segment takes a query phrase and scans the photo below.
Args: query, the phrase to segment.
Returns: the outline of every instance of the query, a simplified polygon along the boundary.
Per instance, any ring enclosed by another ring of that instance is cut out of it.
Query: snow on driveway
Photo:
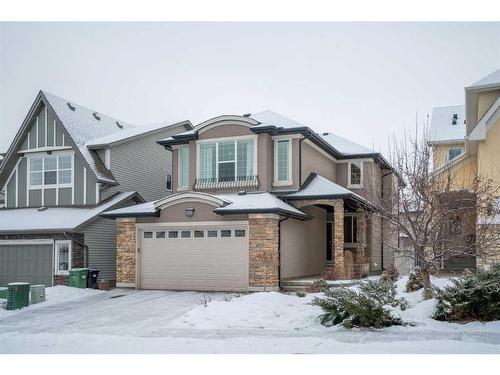
[[[0,353],[500,353],[500,322],[459,324],[438,322],[431,319],[434,300],[421,302],[421,293],[404,293],[400,287],[398,292],[409,299],[410,308],[400,314],[403,318],[416,323],[415,327],[392,327],[382,330],[355,329],[351,330],[340,327],[323,327],[319,322],[320,309],[310,304],[315,295],[308,295],[304,298],[273,292],[237,296],[225,293],[207,293],[160,291],[141,291],[118,289],[108,292],[75,289],[66,287],[47,288],[48,301],[14,312],[0,310]]]

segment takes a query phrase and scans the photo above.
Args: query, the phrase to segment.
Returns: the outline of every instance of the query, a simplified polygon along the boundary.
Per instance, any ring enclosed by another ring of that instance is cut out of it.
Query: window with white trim
[[[348,187],[362,187],[363,181],[363,162],[361,161],[354,161],[348,163]]]
[[[344,216],[344,243],[354,244],[357,243],[357,220],[356,216],[352,215],[348,215]]]
[[[59,241],[55,241],[55,268],[56,274],[63,275],[68,275],[71,268],[71,240],[61,240]]]
[[[454,147],[448,149],[448,161],[451,161],[459,156],[463,153],[463,148],[461,147]]]
[[[179,187],[181,188],[185,188],[189,187],[189,147],[183,147],[179,149]]]
[[[54,187],[71,187],[72,183],[73,169],[73,154],[64,154],[62,155],[50,155],[42,157],[29,157],[29,188]]]
[[[291,139],[279,139],[275,141],[274,145],[275,153],[275,167],[274,176],[275,184],[292,184],[291,171],[291,146],[292,142]]]
[[[245,181],[255,176],[255,146],[256,144],[254,139],[240,139],[236,140],[229,140],[210,142],[204,142],[199,144],[199,178],[203,180],[223,182],[232,181]]]

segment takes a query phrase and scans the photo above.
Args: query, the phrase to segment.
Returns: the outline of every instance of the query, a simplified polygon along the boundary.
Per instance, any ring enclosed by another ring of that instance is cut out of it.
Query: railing
[[[259,187],[258,176],[242,176],[244,177],[228,178],[219,178],[195,179],[194,190],[209,190],[213,191],[222,190],[234,190],[251,189],[255,189]]]

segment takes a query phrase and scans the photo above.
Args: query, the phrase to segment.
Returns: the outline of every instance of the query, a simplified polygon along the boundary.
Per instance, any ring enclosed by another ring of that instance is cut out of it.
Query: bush
[[[324,292],[329,289],[329,287],[328,283],[324,280],[320,279],[322,280],[319,280],[315,281],[307,286],[305,290],[308,293],[315,293]]]
[[[301,290],[300,290],[296,292],[296,296],[299,297],[305,297],[307,293],[305,291]]]
[[[406,285],[406,292],[414,292],[419,290],[423,288],[423,285],[421,277],[420,271],[418,268],[416,269],[410,273],[408,281]]]
[[[488,270],[478,270],[475,274],[471,272],[466,272],[460,277],[456,279],[452,279],[452,285],[438,290],[436,295],[437,303],[433,318],[437,320],[448,321],[467,321],[476,320],[485,321],[500,320],[500,265],[497,265]]]
[[[391,264],[383,271],[379,279],[382,282],[388,282],[393,283],[398,280],[399,276],[400,276],[399,272],[395,266]]]
[[[341,324],[346,328],[361,327],[368,327],[381,328],[396,325],[404,325],[401,319],[392,315],[390,311],[385,306],[389,304],[395,306],[401,303],[406,304],[404,300],[399,301],[395,299],[395,292],[394,285],[386,283],[382,283],[374,281],[367,281],[360,284],[358,290],[349,289],[345,287],[335,288],[325,291],[325,298],[315,298],[313,304],[321,307],[324,313],[321,317],[321,323],[327,326]]]

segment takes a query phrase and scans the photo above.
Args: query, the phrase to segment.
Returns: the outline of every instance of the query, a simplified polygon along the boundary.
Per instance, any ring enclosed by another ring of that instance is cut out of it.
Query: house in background
[[[473,181],[477,176],[487,179],[492,179],[496,186],[500,188],[500,149],[499,145],[500,133],[500,68],[465,89],[465,105],[460,105],[435,108],[433,112],[430,131],[430,143],[433,149],[433,168],[435,175],[446,174],[451,176],[452,188],[458,191],[454,194],[465,194]],[[444,268],[460,270],[466,268],[483,267],[500,262],[500,244],[488,252],[476,257],[465,257],[451,260],[450,264],[443,264]],[[500,224],[494,224],[497,228],[500,234]],[[500,222],[494,219],[493,223]]]
[[[188,121],[175,123],[136,127],[75,103],[41,91],[37,96],[0,166],[0,187],[5,196],[5,208],[0,210],[0,286],[5,285],[9,282],[23,281],[48,285],[68,283],[68,270],[77,267],[88,266],[100,270],[100,278],[113,282],[116,278],[116,226],[113,221],[100,218],[99,214],[108,210],[163,197],[172,191],[171,152],[166,152],[155,141],[193,128]]]
[[[173,153],[173,194],[162,199],[106,212],[100,216],[117,219],[117,286],[150,289],[163,289],[237,291],[276,289],[297,278],[322,274],[328,270],[337,280],[380,273],[383,267],[393,263],[393,251],[398,241],[398,233],[373,210],[373,201],[380,203],[398,188],[398,180],[387,161],[379,153],[331,133],[318,133],[306,126],[271,111],[245,115],[224,115],[206,121],[187,131],[163,139],[157,142]]]

